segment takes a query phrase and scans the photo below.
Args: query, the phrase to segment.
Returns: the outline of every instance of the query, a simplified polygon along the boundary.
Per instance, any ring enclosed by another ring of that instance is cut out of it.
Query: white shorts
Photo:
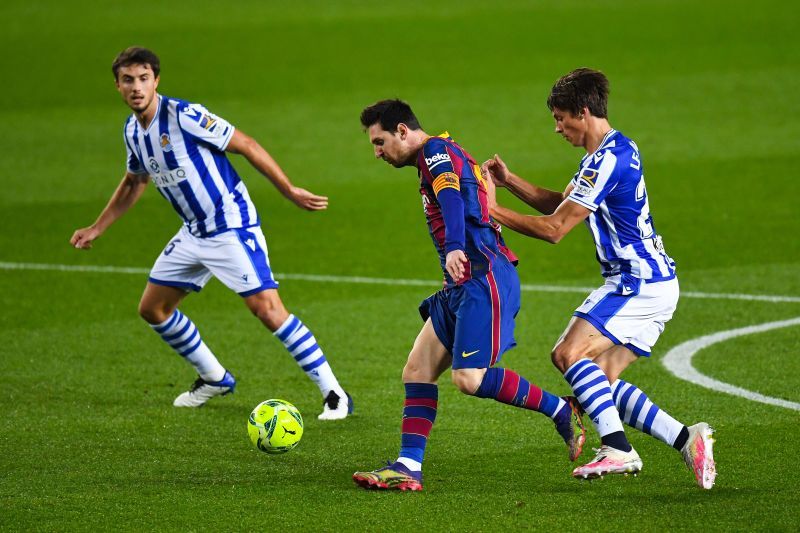
[[[184,225],[171,240],[157,259],[149,274],[149,281],[155,284],[169,286],[187,290],[200,291],[213,275],[229,288],[244,297],[269,289],[277,288],[278,284],[274,278],[270,267],[266,241],[261,229],[257,226],[243,229],[232,229],[208,238],[202,238],[192,235]]]
[[[605,336],[618,345],[624,345],[640,356],[649,356],[653,346],[664,329],[665,323],[671,319],[676,308],[679,297],[679,285],[676,277],[670,280],[650,283],[626,277],[625,284],[621,283],[621,275],[606,278],[605,284],[591,293],[583,304],[574,312],[574,316],[587,320]]]

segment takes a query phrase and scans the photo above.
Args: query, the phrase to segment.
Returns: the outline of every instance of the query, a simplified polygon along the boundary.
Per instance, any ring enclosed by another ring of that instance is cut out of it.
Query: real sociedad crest
[[[162,151],[168,152],[172,151],[172,147],[170,141],[169,135],[166,133],[162,133],[160,137],[160,144]]]

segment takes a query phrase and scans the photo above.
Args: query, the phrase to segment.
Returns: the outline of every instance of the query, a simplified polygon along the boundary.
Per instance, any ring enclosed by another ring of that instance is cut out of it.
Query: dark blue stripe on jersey
[[[257,223],[257,218],[255,222],[250,215],[250,213],[247,207],[247,203],[243,196],[238,188],[233,190],[233,197],[235,202],[239,208],[241,214],[242,220],[242,226],[248,227]]]
[[[184,221],[184,222],[189,223],[189,219],[183,212],[179,204],[174,197],[169,191],[169,189],[157,187],[158,192],[171,203],[174,209]]]
[[[631,244],[633,244],[633,248],[637,255],[639,257],[645,260],[652,271],[649,277],[661,277],[663,274],[659,265],[655,259],[646,249],[642,241],[636,241]],[[644,274],[640,272],[640,277],[644,277]]]
[[[124,139],[127,147],[130,152],[130,156],[128,160],[128,170],[143,170],[143,166],[140,161],[136,154],[136,152],[132,146],[128,137],[127,132],[131,120],[134,116],[130,116],[126,121],[124,127]]]
[[[242,221],[242,226],[247,226],[251,225],[250,220],[252,219],[247,203],[242,196],[236,189],[241,180],[234,168],[223,152],[213,149],[209,151],[212,155],[216,169],[222,178],[223,182],[229,191],[235,191],[234,198],[239,208]]]
[[[134,117],[134,130],[132,135],[134,144],[137,153],[142,166],[143,170],[147,170],[144,165],[144,161],[142,155],[140,143],[138,137],[139,126],[138,122]]]
[[[161,104],[159,115],[159,143],[161,143],[161,136],[166,135],[169,139],[169,110],[170,98],[163,97]],[[165,151],[162,146],[162,154],[169,170],[176,170],[179,166],[173,150]]]
[[[184,143],[185,148],[199,176],[201,177],[202,183],[213,203],[216,212],[215,219],[215,233],[227,228],[225,220],[222,197],[207,168],[197,147],[195,138],[180,128]],[[198,223],[198,230],[201,223],[204,229],[200,230],[202,235],[206,236],[207,232],[205,222],[200,220],[206,217],[201,208],[198,213],[193,207]],[[193,200],[197,203],[196,199],[192,193]]]
[[[150,138],[149,133],[145,133],[144,132],[143,137],[145,144],[145,146],[148,157],[154,157],[154,154],[152,144]]]
[[[197,230],[201,237],[207,236],[207,229],[203,218],[205,214],[196,198],[188,181],[183,181],[178,184],[178,186],[182,192],[184,197],[192,212],[197,223]]]

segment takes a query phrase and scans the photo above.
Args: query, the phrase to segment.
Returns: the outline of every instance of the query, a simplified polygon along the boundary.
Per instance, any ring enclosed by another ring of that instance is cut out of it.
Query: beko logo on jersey
[[[154,173],[150,175],[152,182],[158,187],[162,187],[174,185],[187,179],[187,173],[183,168],[179,167],[179,168],[163,173]]]
[[[438,153],[429,158],[426,157],[425,160],[426,164],[430,167],[434,166],[437,164],[444,162],[450,162],[451,160],[449,154],[445,153]]]

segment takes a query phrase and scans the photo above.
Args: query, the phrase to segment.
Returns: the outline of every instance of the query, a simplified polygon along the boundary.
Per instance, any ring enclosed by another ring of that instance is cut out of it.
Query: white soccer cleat
[[[604,445],[599,448],[594,450],[598,453],[592,461],[575,469],[572,474],[574,478],[585,479],[594,479],[609,474],[632,474],[636,475],[642,468],[643,464],[637,452],[633,448],[628,452],[626,452]]]
[[[215,382],[206,382],[200,377],[194,382],[189,391],[184,392],[174,399],[173,405],[177,407],[199,407],[205,404],[209,400],[214,397],[228,394],[233,392],[236,385],[236,380],[227,370],[222,380]]]
[[[323,412],[318,417],[319,420],[338,420],[343,419],[353,412],[353,401],[350,395],[345,392],[345,398],[343,398],[333,390],[331,390],[323,402]]]
[[[681,450],[686,466],[693,472],[698,486],[705,489],[710,489],[714,486],[716,475],[715,463],[713,457],[713,429],[706,423],[702,422],[688,427],[689,435],[688,439]]]

